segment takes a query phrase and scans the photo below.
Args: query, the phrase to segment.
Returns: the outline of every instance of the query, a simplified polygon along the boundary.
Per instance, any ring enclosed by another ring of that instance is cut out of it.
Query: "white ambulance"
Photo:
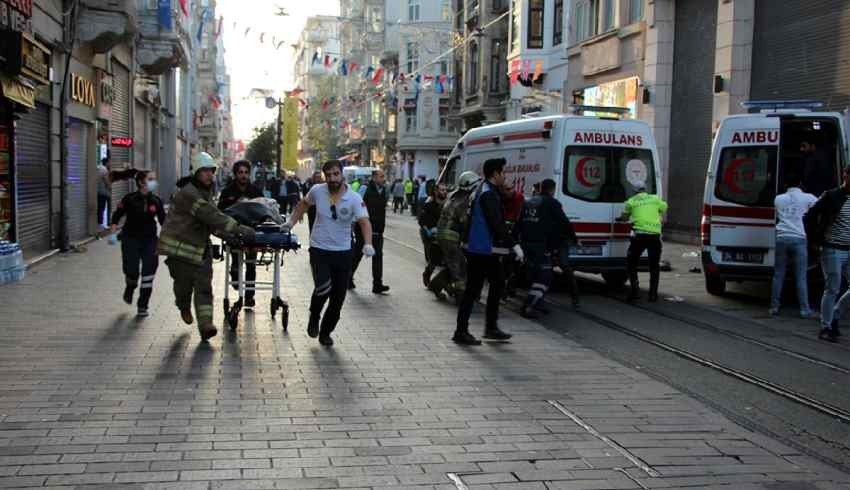
[[[551,177],[557,184],[556,198],[560,200],[579,237],[579,244],[571,253],[571,261],[576,270],[601,274],[608,284],[619,286],[626,281],[626,256],[630,234],[630,224],[614,222],[622,213],[625,200],[635,194],[636,186],[645,185],[650,193],[661,193],[661,178],[655,142],[649,126],[641,121],[578,115],[559,115],[518,120],[472,129],[461,138],[451,153],[439,179],[451,187],[463,171],[471,170],[481,174],[484,161],[494,158],[506,158],[506,179],[528,199],[532,196],[534,184]],[[599,113],[620,114],[622,109],[579,106],[574,109],[582,111],[594,110]]]
[[[364,183],[369,181],[373,172],[378,170],[380,170],[376,167],[347,166],[343,168],[343,173],[346,183],[350,184],[356,180],[360,180]]]
[[[775,220],[774,197],[786,189],[785,176],[793,174],[803,177],[803,188],[816,194],[838,185],[841,168],[848,164],[847,116],[836,112],[813,112],[823,104],[812,101],[754,101],[741,104],[752,113],[730,116],[723,119],[716,134],[707,173],[701,229],[702,239],[702,259],[707,291],[712,294],[724,294],[727,281],[770,280],[773,273],[775,242]],[[819,274],[816,260],[810,260],[810,273]]]

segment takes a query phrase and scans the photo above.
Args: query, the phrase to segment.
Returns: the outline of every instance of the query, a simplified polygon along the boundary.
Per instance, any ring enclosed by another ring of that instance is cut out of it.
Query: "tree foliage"
[[[254,134],[253,138],[248,144],[246,150],[246,159],[252,162],[260,161],[267,167],[274,167],[276,163],[276,157],[277,153],[276,148],[277,137],[276,124],[272,122],[254,129]]]
[[[316,161],[321,162],[339,157],[337,125],[337,112],[333,109],[325,110],[322,101],[337,95],[336,89],[340,79],[336,76],[327,76],[320,83],[314,101],[308,108],[304,131],[308,145],[311,150]]]

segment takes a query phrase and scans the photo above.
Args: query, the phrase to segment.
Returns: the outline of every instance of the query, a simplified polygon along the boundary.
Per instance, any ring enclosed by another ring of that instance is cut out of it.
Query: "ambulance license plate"
[[[597,256],[602,255],[602,245],[598,245],[594,246],[583,246],[571,247],[570,254],[574,256]]]
[[[722,251],[722,258],[724,262],[752,263],[757,264],[763,263],[764,257],[764,252],[737,251]]]

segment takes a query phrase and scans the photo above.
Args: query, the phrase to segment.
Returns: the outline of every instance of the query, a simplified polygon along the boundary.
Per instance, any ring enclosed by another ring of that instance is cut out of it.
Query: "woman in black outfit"
[[[137,169],[134,177],[138,190],[125,196],[118,205],[111,219],[111,231],[115,232],[122,217],[127,217],[119,237],[122,243],[122,255],[123,269],[126,279],[126,286],[123,297],[126,304],[132,304],[134,291],[139,285],[139,271],[141,263],[141,283],[138,301],[138,317],[148,317],[148,306],[153,286],[153,282],[158,265],[156,249],[157,239],[157,220],[161,226],[165,220],[165,212],[161,199],[153,193],[157,187],[154,172]]]

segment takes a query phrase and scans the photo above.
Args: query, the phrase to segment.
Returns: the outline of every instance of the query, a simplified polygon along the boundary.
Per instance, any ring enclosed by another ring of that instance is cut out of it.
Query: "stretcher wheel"
[[[278,308],[281,310],[282,314],[281,318],[283,329],[287,330],[288,326],[289,308],[288,304],[280,298],[272,298],[270,306],[270,310],[272,319],[275,319]]]

